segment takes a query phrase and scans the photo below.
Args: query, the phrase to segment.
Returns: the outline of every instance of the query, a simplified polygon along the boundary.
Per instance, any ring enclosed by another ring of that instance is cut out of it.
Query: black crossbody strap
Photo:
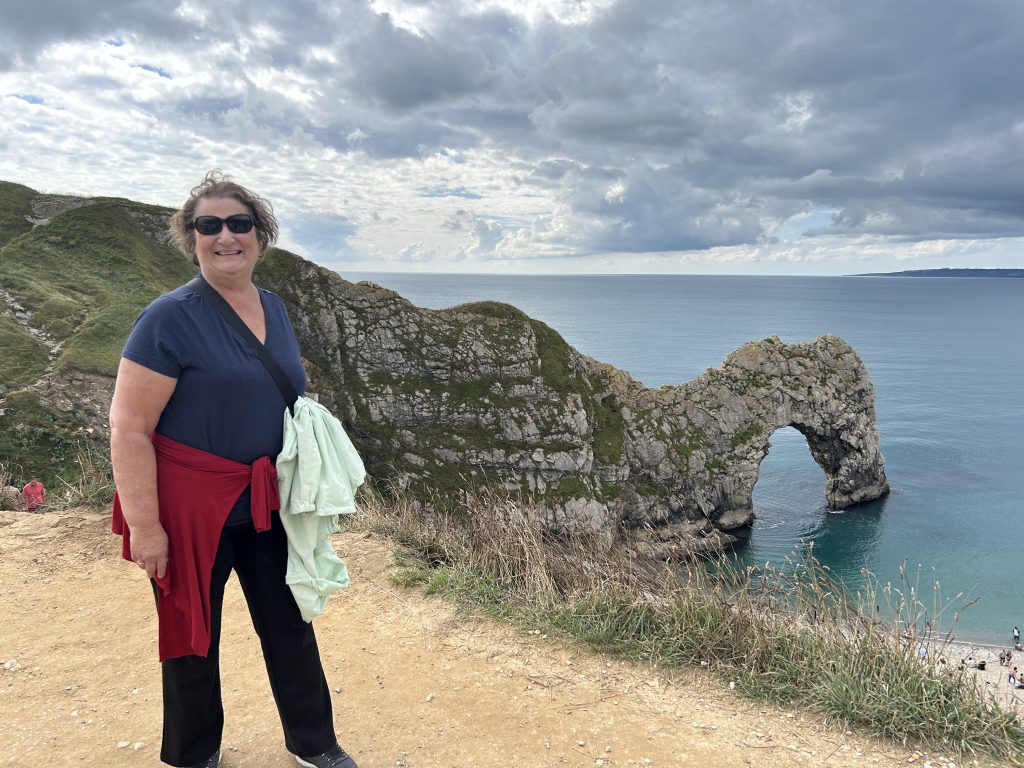
[[[246,325],[223,297],[206,282],[200,274],[186,285],[200,294],[257,353],[278,387],[290,412],[294,415],[293,406],[298,397],[294,387],[281,367],[264,346]]]

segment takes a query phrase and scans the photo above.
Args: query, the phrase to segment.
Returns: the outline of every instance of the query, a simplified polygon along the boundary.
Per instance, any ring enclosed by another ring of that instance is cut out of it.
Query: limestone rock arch
[[[880,498],[889,492],[875,416],[873,387],[864,365],[854,350],[838,336],[826,335],[805,344],[785,344],[776,337],[745,345],[728,356],[721,366],[684,385],[652,391],[650,401],[639,398],[643,408],[660,405],[672,433],[685,436],[699,434],[699,445],[689,445],[688,480],[679,479],[706,522],[701,521],[680,495],[669,502],[678,506],[679,514],[665,521],[669,527],[682,527],[703,537],[749,525],[754,519],[752,496],[761,462],[767,456],[771,435],[779,428],[794,427],[806,438],[810,453],[825,474],[825,498],[830,508],[837,509]],[[649,429],[635,435],[641,442]]]

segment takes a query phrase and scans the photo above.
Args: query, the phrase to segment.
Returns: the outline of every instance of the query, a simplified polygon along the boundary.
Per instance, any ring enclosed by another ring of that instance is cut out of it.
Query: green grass
[[[578,391],[582,388],[569,364],[570,347],[558,333],[545,324],[537,320],[529,320],[535,335],[540,361],[540,373],[544,380],[545,384],[556,392]]]
[[[158,295],[190,279],[195,269],[177,252],[153,237],[154,230],[164,229],[168,210],[117,199],[97,199],[91,204],[62,212],[35,229],[23,221],[35,192],[13,185],[0,183],[0,286],[30,313],[28,323],[63,343],[54,365],[55,369],[72,368],[114,375],[131,324],[142,308]],[[48,488],[84,502],[107,495],[105,448],[83,430],[79,415],[48,412],[31,391],[18,389],[34,382],[44,373],[48,362],[48,349],[11,318],[0,316],[0,382],[9,390],[0,422],[0,456],[16,458],[18,464],[38,474]]]
[[[27,187],[13,183],[0,181],[0,247],[22,234],[31,230],[33,225],[24,218],[31,213],[31,202],[39,194]]]
[[[161,293],[189,279],[194,270],[179,253],[153,239],[139,223],[144,217],[165,217],[169,211],[124,200],[98,199],[92,204],[64,212],[10,242],[0,250],[0,284],[33,314],[32,325],[46,329],[65,343],[55,367],[74,367],[111,374],[115,372],[120,350],[135,317],[146,304]]]
[[[9,394],[4,401],[5,416],[0,419],[0,456],[19,466],[27,482],[29,473],[38,476],[49,489],[68,489],[73,487],[109,484],[109,461],[106,442],[81,430],[72,417],[52,413],[41,405],[35,393],[29,390],[18,390]],[[97,496],[86,492],[83,497]]]
[[[72,471],[66,476],[58,476],[56,485],[52,488],[50,496],[51,500],[57,495],[65,506],[72,507],[84,506],[108,509],[112,502],[115,488],[109,451],[106,445],[84,440],[79,442]]]
[[[862,595],[850,595],[808,552],[781,569],[742,568],[726,557],[710,569],[695,563],[679,569],[640,557],[628,545],[610,546],[590,530],[565,525],[557,535],[539,529],[535,512],[500,494],[462,497],[466,509],[458,517],[425,516],[411,500],[395,493],[386,501],[371,492],[363,494],[360,515],[348,523],[384,534],[399,543],[400,571],[391,579],[394,584],[445,596],[484,615],[577,640],[604,654],[668,667],[707,666],[735,684],[741,696],[820,712],[827,720],[918,748],[951,750],[960,755],[987,755],[1015,766],[1024,766],[1024,727],[1016,714],[1005,710],[975,683],[971,673],[949,670],[935,661],[920,663],[914,653],[922,642],[932,647],[929,659],[940,659],[947,638],[934,636],[938,618],[915,602],[916,586],[905,579],[901,589],[868,590]],[[893,626],[878,621],[875,605],[887,601],[896,618]]]
[[[735,450],[736,448],[752,439],[754,437],[762,435],[764,431],[763,425],[759,423],[753,423],[733,435],[730,441],[731,448]]]
[[[48,354],[46,346],[26,331],[11,317],[0,315],[0,383],[11,390],[28,384],[39,378],[45,370],[48,360]]]
[[[622,459],[625,436],[625,425],[617,399],[613,393],[604,397],[596,404],[595,413],[595,431],[593,445],[595,458],[602,463],[610,465],[617,465]]]
[[[72,335],[79,327],[85,316],[85,310],[73,300],[62,297],[51,297],[38,306],[35,310],[32,317],[32,326],[44,331],[57,341],[63,341]]]
[[[513,321],[521,326],[529,321],[529,317],[515,306],[505,303],[494,301],[479,301],[459,305],[440,311],[446,314],[469,313],[493,318],[504,321]]]

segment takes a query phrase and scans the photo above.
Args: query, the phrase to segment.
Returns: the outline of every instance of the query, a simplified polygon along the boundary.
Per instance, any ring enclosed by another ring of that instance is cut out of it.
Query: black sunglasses
[[[199,233],[203,235],[218,235],[222,230],[222,226],[226,224],[229,232],[236,234],[242,234],[250,232],[255,224],[253,218],[247,214],[236,214],[223,219],[216,216],[200,216],[194,220],[192,226]]]

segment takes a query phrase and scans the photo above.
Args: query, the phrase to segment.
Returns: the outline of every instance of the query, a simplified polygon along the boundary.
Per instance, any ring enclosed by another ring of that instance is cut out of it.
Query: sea
[[[826,508],[823,474],[811,456],[804,437],[791,427],[774,432],[754,490],[755,521],[736,553],[747,563],[783,567],[812,545],[815,557],[853,590],[889,585],[902,592],[913,586],[933,627],[964,642],[1008,645],[1014,625],[1024,627],[1024,305],[1024,278],[688,276],[530,276],[441,274],[342,273],[350,281],[369,280],[394,290],[418,306],[439,309],[477,300],[503,301],[550,325],[579,351],[625,370],[649,387],[683,383],[720,364],[727,354],[747,342],[775,335],[793,344],[830,332],[844,338],[861,356],[874,384],[878,427],[892,493],[885,499],[836,512]]]

